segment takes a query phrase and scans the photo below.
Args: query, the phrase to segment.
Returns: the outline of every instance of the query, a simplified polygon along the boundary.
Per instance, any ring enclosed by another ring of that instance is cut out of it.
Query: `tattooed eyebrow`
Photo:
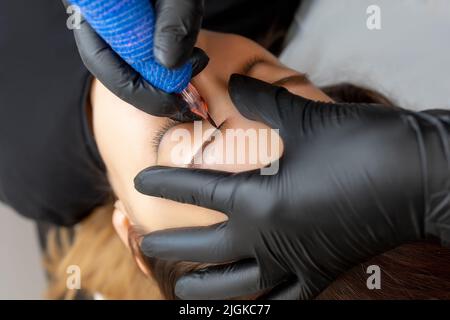
[[[310,84],[310,82],[306,74],[298,74],[296,75],[290,76],[279,80],[272,83],[272,85],[278,86],[291,85],[303,85]]]

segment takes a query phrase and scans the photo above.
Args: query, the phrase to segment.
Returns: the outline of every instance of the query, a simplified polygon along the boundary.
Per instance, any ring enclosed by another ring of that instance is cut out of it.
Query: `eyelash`
[[[165,134],[172,128],[182,123],[181,121],[177,121],[172,119],[168,119],[167,122],[162,125],[157,131],[155,135],[152,140],[152,145],[154,149],[155,153],[157,153],[159,148],[159,146]]]
[[[267,61],[259,56],[254,56],[245,63],[242,69],[242,71],[241,73],[245,75],[248,74],[255,65],[262,62],[266,62]]]

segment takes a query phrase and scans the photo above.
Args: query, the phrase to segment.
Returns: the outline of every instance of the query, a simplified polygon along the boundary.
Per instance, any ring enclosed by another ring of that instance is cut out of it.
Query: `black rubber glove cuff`
[[[442,110],[432,110],[412,115],[406,115],[405,118],[410,124],[417,136],[417,140],[421,158],[422,168],[422,176],[424,189],[425,205],[424,211],[425,215],[425,231],[426,235],[432,235],[438,237],[444,245],[450,246],[450,113]]]

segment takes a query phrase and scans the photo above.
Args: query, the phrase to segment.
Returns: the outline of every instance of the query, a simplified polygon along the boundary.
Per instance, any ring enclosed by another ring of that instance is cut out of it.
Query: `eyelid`
[[[247,61],[245,63],[241,69],[240,73],[244,75],[248,75],[252,70],[255,66],[261,63],[271,63],[266,59],[259,56],[255,56],[253,57]]]
[[[162,140],[167,132],[174,127],[182,123],[183,122],[179,121],[168,118],[166,122],[162,124],[160,128],[157,130],[155,135],[152,140],[152,145],[156,154],[158,154],[159,148],[160,145]]]

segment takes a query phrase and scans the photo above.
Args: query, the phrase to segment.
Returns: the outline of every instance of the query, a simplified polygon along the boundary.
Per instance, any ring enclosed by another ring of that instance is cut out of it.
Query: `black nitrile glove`
[[[123,100],[139,109],[152,115],[169,117],[182,121],[188,121],[198,119],[189,110],[184,102],[179,96],[166,93],[154,87],[143,79],[141,75],[137,72],[115,53],[109,46],[91,27],[88,22],[82,19],[80,29],[74,29],[74,35],[82,60],[89,71],[112,92]],[[203,0],[180,1],[176,0],[157,0],[155,4],[156,24],[154,42],[154,52],[157,59],[166,66],[172,68],[183,65],[189,60],[193,63],[193,77],[205,68],[209,60],[208,56],[200,49],[194,47],[201,24],[203,12]],[[62,1],[67,6],[67,0]]]
[[[146,236],[141,244],[144,255],[170,260],[222,264],[181,278],[176,285],[176,295],[184,299],[219,299],[248,296],[274,288],[263,298],[290,299],[306,299],[315,297],[342,273],[374,256],[407,242],[419,240],[433,234],[448,243],[450,237],[450,112],[436,111],[417,113],[397,108],[376,105],[338,104],[314,102],[292,94],[285,89],[243,76],[233,76],[230,82],[230,94],[235,105],[245,117],[279,129],[284,143],[284,150],[278,174],[264,177],[257,171],[234,174],[214,171],[156,167],[145,170],[136,178],[136,188],[142,193],[217,210],[228,215],[229,221],[208,227],[159,231]]]
[[[188,61],[192,54],[202,22],[204,13],[204,0],[153,0],[154,4],[156,17],[156,22],[154,42],[154,53],[156,58],[160,63],[169,68],[178,68]]]

